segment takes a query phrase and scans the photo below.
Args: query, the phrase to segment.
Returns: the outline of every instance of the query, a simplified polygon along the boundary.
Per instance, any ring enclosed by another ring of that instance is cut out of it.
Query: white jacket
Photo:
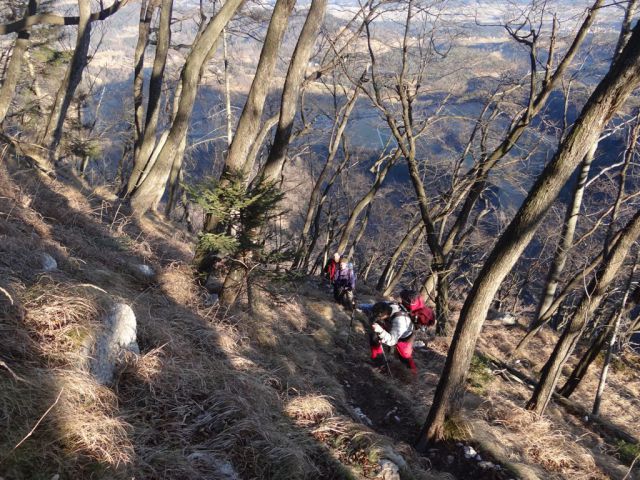
[[[400,341],[406,339],[413,334],[413,323],[408,313],[396,303],[389,303],[392,309],[392,313],[389,319],[386,320],[385,325],[385,330],[379,334],[381,343],[390,346],[394,346]]]

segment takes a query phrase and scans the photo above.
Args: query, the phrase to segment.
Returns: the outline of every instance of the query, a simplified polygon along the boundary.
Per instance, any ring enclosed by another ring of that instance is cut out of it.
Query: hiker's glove
[[[386,332],[382,326],[377,323],[373,323],[373,329],[379,339],[382,343],[385,343],[389,336],[388,332]]]

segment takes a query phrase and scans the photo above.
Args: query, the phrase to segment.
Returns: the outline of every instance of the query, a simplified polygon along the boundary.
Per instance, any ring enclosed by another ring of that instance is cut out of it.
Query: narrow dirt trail
[[[362,319],[354,321],[353,330],[350,334],[350,343],[338,357],[336,374],[346,393],[350,403],[357,412],[363,415],[358,419],[373,430],[398,442],[412,443],[417,437],[423,420],[415,417],[415,406],[411,402],[430,401],[444,360],[441,355],[428,347],[414,349],[414,356],[420,372],[415,376],[391,354],[387,353],[391,374],[385,369],[376,369],[371,363],[368,356],[368,339]],[[458,442],[446,441],[429,450],[426,455],[435,469],[453,475],[456,479],[503,480],[515,478],[508,470],[482,469],[476,459],[465,457],[463,445]],[[482,459],[489,462],[496,463],[490,456],[483,454]],[[464,442],[464,446],[469,445],[476,447],[473,442]]]

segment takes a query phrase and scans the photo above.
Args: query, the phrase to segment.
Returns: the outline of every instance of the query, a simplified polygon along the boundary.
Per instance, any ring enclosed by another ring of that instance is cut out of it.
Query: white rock
[[[385,446],[382,451],[381,457],[391,461],[401,469],[408,468],[407,464],[404,458],[399,454],[394,451],[390,446]]]
[[[465,446],[464,449],[464,454],[467,459],[475,457],[477,454],[477,452],[470,446]]]
[[[155,276],[155,272],[152,267],[149,266],[144,264],[137,264],[135,268],[144,276],[148,277],[152,277]]]
[[[42,270],[46,271],[47,272],[53,271],[57,269],[57,261],[50,255],[46,253],[41,253],[40,256],[40,262]]]
[[[482,457],[478,454],[474,457],[476,461],[481,462],[482,462]]]
[[[486,461],[482,461],[478,463],[478,466],[483,469],[490,469],[494,468],[494,464],[491,462]]]
[[[414,347],[417,348],[424,348],[426,346],[424,342],[420,340],[418,340],[414,342]]]
[[[114,305],[104,320],[104,329],[102,333],[97,339],[91,364],[91,372],[100,384],[106,385],[112,382],[117,367],[126,351],[132,352],[136,354],[140,354],[136,336],[136,318],[132,308],[122,302]]]
[[[376,478],[383,480],[400,480],[399,470],[398,466],[389,460],[385,459],[381,459],[379,463],[381,470]]]

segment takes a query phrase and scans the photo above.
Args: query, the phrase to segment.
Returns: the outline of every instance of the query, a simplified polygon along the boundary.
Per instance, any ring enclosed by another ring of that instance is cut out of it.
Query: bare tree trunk
[[[142,0],[140,14],[138,38],[134,54],[134,81],[133,86],[134,108],[134,159],[139,158],[139,152],[144,134],[144,87],[144,64],[145,52],[149,42],[149,35],[153,16],[158,6],[159,0]]]
[[[356,225],[358,217],[367,206],[372,202],[383,183],[389,171],[395,164],[401,154],[401,150],[397,148],[392,157],[388,159],[383,167],[378,169],[374,182],[367,193],[357,202],[346,223],[343,230],[337,247],[337,251],[341,252],[345,251],[352,233]]]
[[[239,177],[246,181],[253,166],[247,163],[247,156],[256,140],[256,133],[259,127],[266,97],[270,86],[270,79],[278,57],[278,50],[288,23],[289,17],[295,4],[295,0],[277,0],[273,11],[256,71],[248,97],[238,123],[235,135],[228,154],[223,171],[219,188],[223,188],[231,182],[234,177]],[[240,292],[239,288],[242,283],[239,279],[244,279],[249,267],[246,263],[253,258],[250,251],[241,251],[236,254],[226,278],[220,297],[221,305],[232,305],[236,300]],[[212,215],[206,226],[205,231],[215,231],[221,219]],[[293,85],[289,85],[288,95],[292,94]],[[250,235],[256,235],[258,231],[246,233]],[[245,258],[244,262],[240,263],[238,258]],[[297,98],[297,88],[294,92]],[[293,100],[288,96],[287,101]],[[295,109],[296,97],[293,107]],[[281,121],[283,117],[281,112]]]
[[[563,186],[579,163],[597,140],[602,130],[611,117],[621,106],[636,86],[640,77],[640,27],[636,27],[630,40],[621,55],[591,95],[569,134],[562,143],[557,153],[540,175],[515,217],[500,237],[477,278],[463,307],[430,412],[419,437],[418,448],[424,448],[429,442],[442,438],[446,418],[452,410],[459,408],[464,389],[464,383],[474,350],[476,342],[492,300],[504,279],[532,238],[538,225]]]
[[[585,294],[559,340],[551,356],[543,368],[540,379],[527,405],[527,409],[534,411],[538,416],[543,414],[551,398],[563,366],[573,351],[589,319],[600,303],[610,283],[614,280],[619,269],[623,263],[629,250],[640,234],[640,211],[638,211],[622,231],[617,241],[606,256],[596,276],[590,283]]]
[[[301,234],[298,250],[293,262],[293,268],[298,268],[303,265],[302,261],[304,254],[310,251],[306,247],[310,230],[313,223],[318,201],[322,188],[324,182],[332,166],[341,144],[343,135],[347,125],[350,116],[356,103],[359,93],[359,88],[355,88],[353,93],[344,108],[344,112],[341,117],[338,113],[337,127],[330,143],[329,152],[327,159],[312,190],[310,197],[304,224]]]
[[[161,0],[160,17],[157,38],[157,43],[149,86],[149,91],[144,126],[141,131],[142,137],[138,143],[137,154],[134,158],[134,166],[128,184],[127,193],[131,194],[140,182],[156,144],[156,137],[161,105],[162,88],[171,35],[171,24],[173,0]],[[142,114],[141,106],[135,113]],[[136,124],[136,132],[138,127]]]
[[[593,406],[592,414],[596,416],[599,415],[599,411],[604,390],[606,383],[609,368],[614,347],[617,340],[621,321],[623,314],[626,310],[626,307],[636,270],[638,261],[638,254],[637,252],[633,267],[630,274],[620,308],[617,313],[611,327],[611,333],[605,357],[600,379]]]
[[[4,80],[0,89],[0,124],[2,124],[9,110],[16,88],[21,71],[23,58],[25,58],[30,42],[30,30],[24,30],[19,32],[13,47],[12,54],[5,71]],[[37,0],[30,0],[25,11],[25,17],[35,15],[37,10],[38,4]]]
[[[295,0],[277,0],[271,18],[254,78],[245,104],[237,125],[235,134],[227,155],[220,181],[220,188],[226,188],[234,177],[247,178],[253,165],[248,164],[249,154],[256,140],[267,94],[270,88],[272,74],[277,58],[278,50],[288,23],[288,19],[295,4]],[[204,231],[213,233],[217,228],[221,219],[210,213],[205,222]],[[233,295],[227,295],[225,300],[233,300],[228,305],[236,300]]]
[[[597,141],[582,161],[577,182],[573,191],[572,201],[567,207],[561,235],[550,270],[549,270],[543,295],[538,304],[535,317],[527,333],[520,341],[512,354],[517,355],[542,327],[541,317],[546,314],[554,299],[558,285],[572,246],[585,188],[591,165],[598,145]]]
[[[387,285],[382,295],[386,297],[391,295],[393,291],[402,278],[410,261],[413,257],[421,244],[424,236],[424,231],[425,230],[421,229],[411,248],[405,257],[399,269],[393,275],[389,280]]]
[[[393,269],[400,256],[409,245],[416,235],[422,236],[422,232],[424,228],[422,221],[419,221],[411,227],[402,239],[396,248],[386,264],[377,283],[376,288],[379,291],[383,291],[388,283],[391,270]]]
[[[182,69],[180,80],[181,92],[175,119],[172,124],[163,147],[160,151],[157,159],[147,175],[140,183],[131,196],[131,206],[137,215],[141,215],[151,208],[155,208],[164,193],[176,153],[187,131],[197,92],[197,87],[202,69],[224,28],[245,0],[227,0],[218,13],[211,19],[199,38],[195,41]]]
[[[50,151],[49,156],[52,161],[55,156],[61,139],[63,126],[67,111],[70,105],[77,87],[80,83],[86,65],[91,33],[91,9],[90,0],[78,0],[79,16],[76,45],[72,58],[55,98],[41,141]]]
[[[245,175],[249,172],[252,166],[246,164],[248,154],[256,139],[256,132],[258,132],[265,101],[271,82],[272,73],[276,63],[278,50],[288,23],[288,19],[295,4],[295,0],[278,0],[275,5],[256,71],[248,97],[237,125],[235,134],[225,164],[223,176],[235,173],[241,173]]]
[[[326,8],[327,0],[312,0],[311,5],[290,62],[281,98],[280,117],[274,140],[266,162],[261,173],[261,183],[275,183],[280,177],[289,146],[301,88],[319,29],[322,24]],[[249,170],[250,165],[245,168]]]
[[[604,347],[612,332],[612,328],[616,315],[625,316],[636,306],[640,303],[640,286],[638,286],[631,295],[631,302],[629,302],[619,311],[614,311],[590,346],[576,365],[563,386],[558,392],[561,395],[569,398],[578,386],[586,374],[590,366]]]
[[[229,67],[227,43],[227,33],[225,28],[222,33],[223,51],[224,72],[225,94],[226,123],[227,143],[227,147],[230,147],[233,137],[233,118],[231,108],[231,99],[229,75]]]
[[[366,210],[357,233],[347,253],[347,258],[353,258],[357,246],[365,232],[369,221],[370,214],[372,209],[373,203],[369,203]]]
[[[165,215],[168,219],[178,200],[181,188],[180,184],[183,178],[183,171],[182,166],[184,153],[186,148],[187,137],[186,133],[181,142],[175,157],[170,174],[168,182],[169,197],[165,209]]]

